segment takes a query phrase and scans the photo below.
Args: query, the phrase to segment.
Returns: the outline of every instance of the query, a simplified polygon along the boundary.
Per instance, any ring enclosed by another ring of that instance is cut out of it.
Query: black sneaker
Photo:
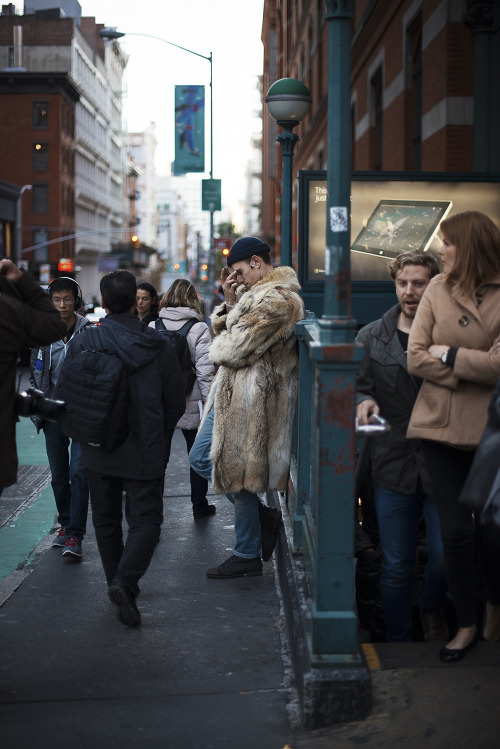
[[[260,558],[246,559],[233,555],[217,567],[206,570],[207,577],[223,579],[250,576],[257,576],[262,574],[262,563]]]
[[[204,505],[193,507],[193,516],[194,520],[203,518],[212,515],[216,513],[216,506],[212,504],[204,504]]]
[[[277,542],[279,528],[282,521],[282,512],[278,509],[266,506],[260,503],[259,509],[261,528],[261,553],[263,561],[268,561],[271,557]]]
[[[141,625],[141,615],[135,603],[134,597],[124,588],[116,584],[111,584],[108,588],[108,595],[110,599],[118,608],[117,615],[118,620],[129,627],[137,627]]]

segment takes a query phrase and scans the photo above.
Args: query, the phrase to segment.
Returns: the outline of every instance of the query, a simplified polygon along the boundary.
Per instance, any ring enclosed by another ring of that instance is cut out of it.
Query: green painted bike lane
[[[35,550],[44,537],[50,534],[56,522],[56,507],[50,482],[22,511],[20,515],[9,520],[6,525],[0,528],[0,581],[14,571],[22,568],[33,561]],[[16,432],[19,466],[44,466],[48,464],[43,433],[38,435],[32,422],[27,418],[22,418],[17,424]]]

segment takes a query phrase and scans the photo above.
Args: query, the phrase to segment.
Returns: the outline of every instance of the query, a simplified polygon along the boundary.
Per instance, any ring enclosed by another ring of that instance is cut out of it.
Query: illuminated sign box
[[[390,282],[388,267],[391,259],[405,250],[417,248],[436,252],[441,243],[438,234],[440,222],[445,218],[462,211],[475,210],[485,213],[500,227],[500,174],[420,173],[354,172],[351,183],[351,273],[354,295],[361,282],[365,291],[370,287],[363,282]],[[327,184],[325,171],[300,171],[299,176],[299,218],[298,261],[299,279],[304,291],[323,292],[326,234]]]

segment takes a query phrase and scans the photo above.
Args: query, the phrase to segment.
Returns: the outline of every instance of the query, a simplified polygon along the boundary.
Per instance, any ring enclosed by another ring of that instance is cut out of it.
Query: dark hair
[[[429,268],[429,277],[431,278],[440,273],[440,268],[438,260],[432,252],[418,249],[406,251],[400,254],[389,263],[389,270],[391,278],[394,282],[398,272],[407,265],[415,265]]]
[[[261,253],[257,252],[252,255],[252,257],[245,258],[241,259],[249,265],[250,265],[252,260],[253,255],[260,258],[265,265],[272,266],[272,263],[269,251],[265,251]]]
[[[186,279],[176,279],[165,293],[161,301],[160,309],[171,307],[189,307],[201,315],[201,312],[196,289],[192,283]]]
[[[66,277],[64,278],[57,278],[53,280],[50,284],[48,288],[48,294],[52,297],[54,293],[57,293],[63,290],[70,290],[73,295],[75,299],[79,296],[79,288],[76,281]]]
[[[111,313],[116,314],[127,312],[135,305],[137,287],[135,278],[129,271],[123,270],[117,270],[104,275],[100,282],[100,290],[103,302],[103,306]]]
[[[440,231],[449,242],[456,247],[456,261],[454,267],[447,275],[447,283],[461,291],[467,297],[500,272],[500,231],[492,220],[483,213],[475,211],[466,211],[453,215],[440,223]]]
[[[137,290],[143,290],[147,292],[151,297],[152,302],[152,306],[158,305],[158,294],[155,288],[152,283],[146,282],[140,282],[137,286]]]

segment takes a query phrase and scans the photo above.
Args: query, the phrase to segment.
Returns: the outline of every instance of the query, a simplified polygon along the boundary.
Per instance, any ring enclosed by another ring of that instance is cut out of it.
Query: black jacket
[[[385,313],[381,319],[371,322],[359,331],[355,341],[364,345],[365,355],[357,374],[356,385],[356,405],[369,398],[376,401],[383,417],[391,424],[391,431],[368,441],[371,454],[373,477],[375,483],[388,489],[406,494],[413,494],[416,490],[419,475],[427,495],[432,493],[419,440],[410,440],[406,438],[407,427],[418,392],[417,379],[408,373],[406,358],[397,334],[397,321],[400,311],[399,305],[395,305]]]
[[[0,490],[17,482],[17,469],[18,463],[15,433],[16,418],[14,409],[15,393],[16,367],[18,352],[34,346],[46,345],[62,337],[66,332],[66,326],[51,300],[34,278],[28,273],[23,273],[10,294],[6,286],[0,290]]]
[[[174,351],[169,343],[153,329],[148,327],[132,314],[119,314],[110,314],[101,320],[101,334],[107,349],[117,354],[125,364],[129,374],[129,433],[125,441],[113,451],[103,451],[82,447],[82,464],[94,471],[106,475],[141,480],[157,478],[163,475],[165,454],[165,433],[173,429],[185,409],[185,398],[181,369]],[[85,329],[69,344],[60,379],[64,379],[66,366],[77,353],[85,349],[88,344],[88,334]]]

